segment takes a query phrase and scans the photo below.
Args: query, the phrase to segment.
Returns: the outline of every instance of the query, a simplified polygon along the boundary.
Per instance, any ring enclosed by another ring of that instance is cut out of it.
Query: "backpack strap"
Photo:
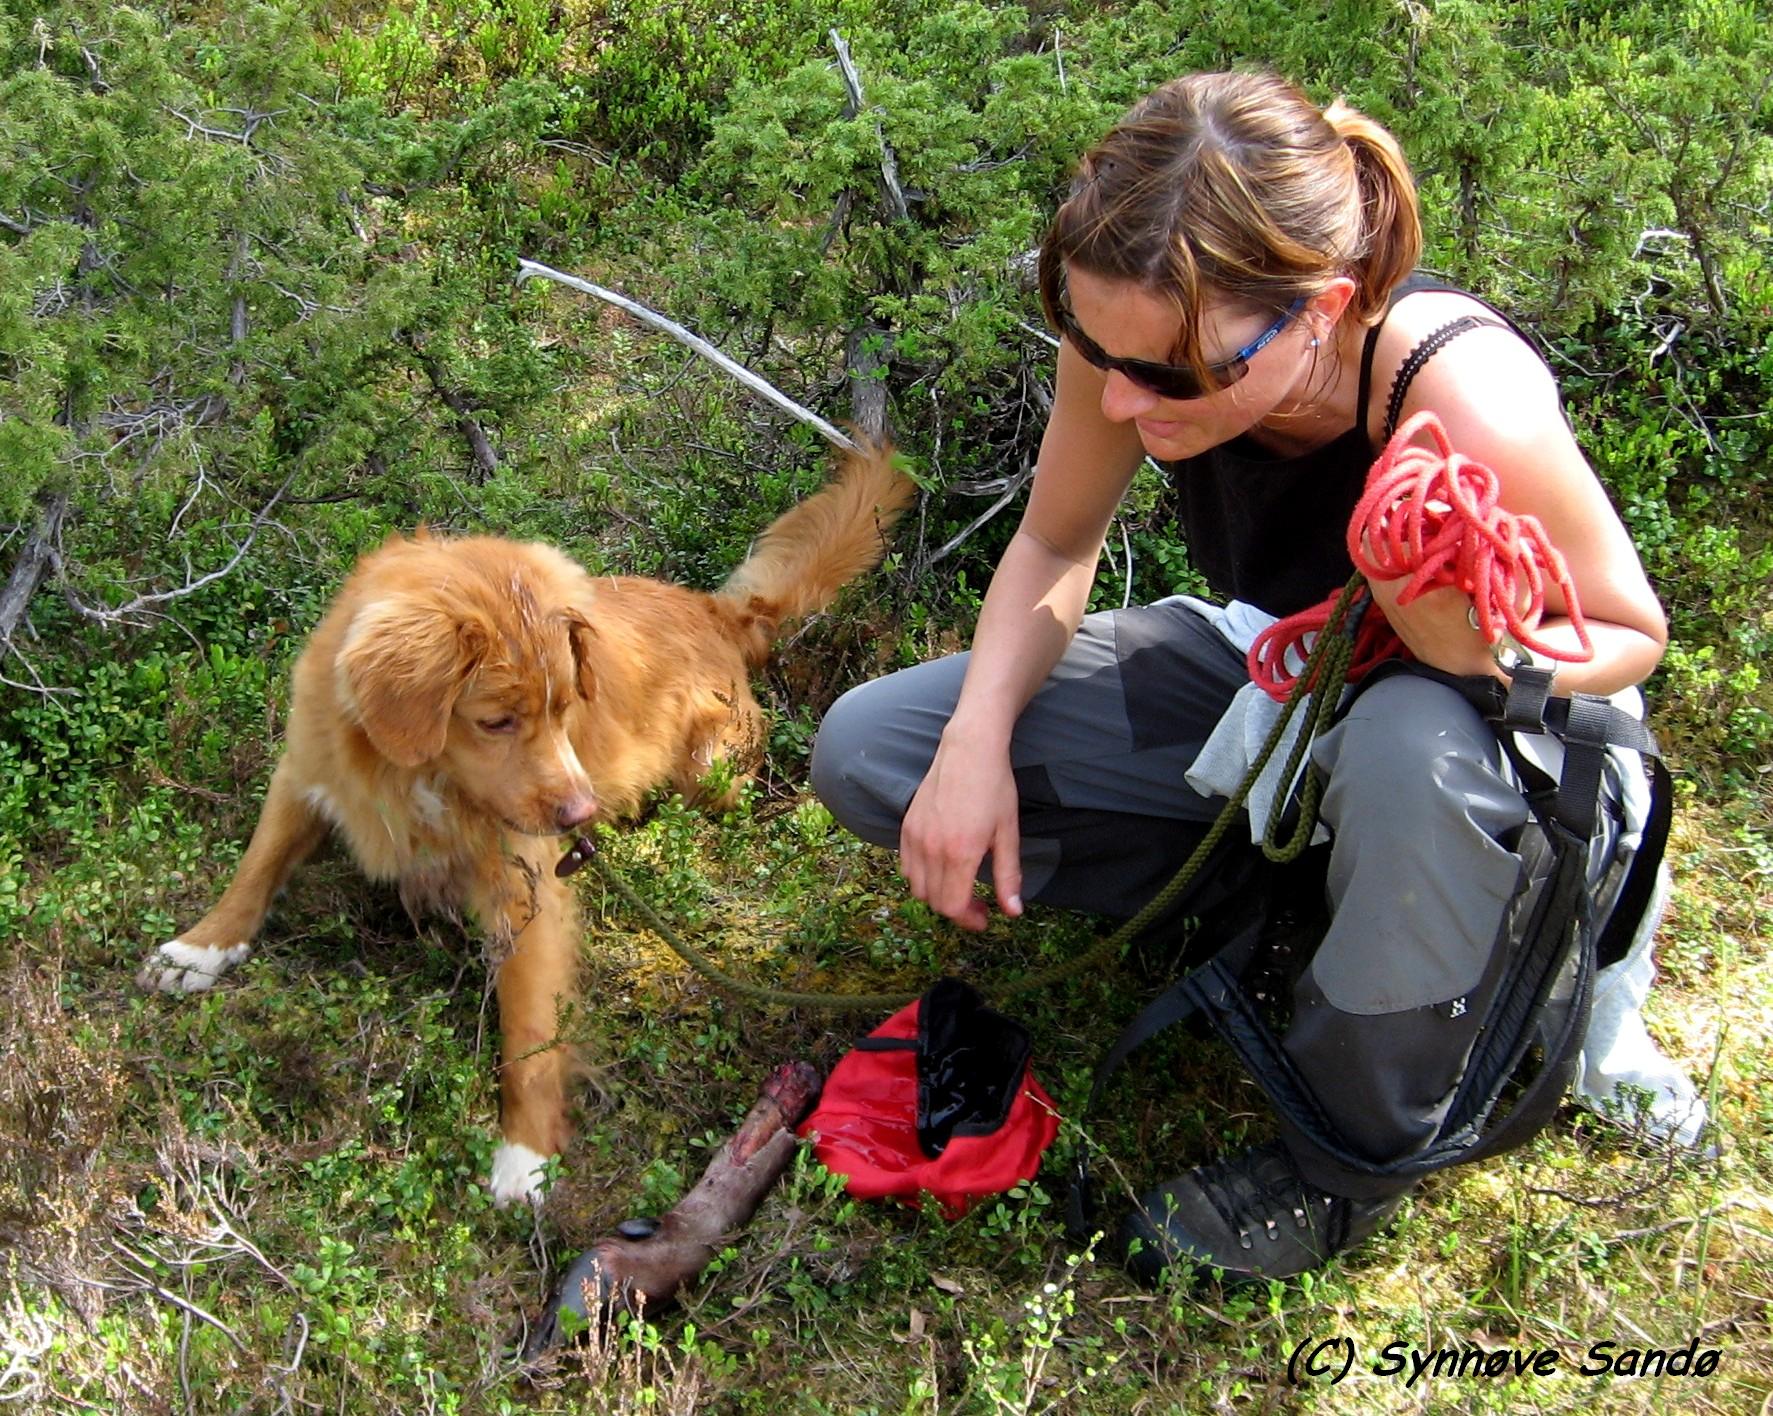
[[[1599,943],[1592,925],[1586,870],[1587,847],[1595,825],[1604,756],[1608,745],[1626,746],[1655,761],[1660,749],[1640,720],[1593,694],[1551,698],[1551,670],[1523,664],[1507,686],[1490,677],[1464,678],[1402,662],[1383,666],[1361,686],[1406,671],[1454,686],[1492,723],[1523,782],[1533,818],[1520,843],[1530,887],[1515,899],[1502,928],[1517,941],[1440,1132],[1424,1152],[1381,1164],[1351,1152],[1324,1114],[1273,1031],[1257,1013],[1235,976],[1210,965],[1188,979],[1186,991],[1265,1091],[1274,1107],[1307,1141],[1343,1167],[1377,1176],[1408,1178],[1504,1152],[1526,1141],[1549,1121],[1574,1075],[1592,1001]],[[1667,833],[1669,806],[1665,771],[1653,779],[1652,817],[1604,937],[1615,948],[1613,922],[1648,899]],[[1564,978],[1570,978],[1573,992],[1540,1066],[1502,1118],[1491,1118],[1505,1085],[1520,1067]],[[1548,733],[1564,743],[1564,766],[1555,781],[1529,761],[1514,743],[1515,732]]]
[[[1536,900],[1522,900],[1530,913],[1526,945],[1512,962],[1477,1039],[1466,1072],[1435,1141],[1418,1154],[1378,1163],[1351,1150],[1325,1114],[1271,1027],[1259,1016],[1237,976],[1214,959],[1184,980],[1184,990],[1240,1060],[1278,1113],[1307,1143],[1344,1168],[1378,1177],[1412,1179],[1446,1168],[1500,1154],[1525,1142],[1548,1122],[1571,1082],[1586,1029],[1593,993],[1593,942],[1591,932],[1573,927],[1585,904],[1582,845],[1553,819],[1547,825],[1552,869]],[[1577,953],[1573,995],[1543,1063],[1502,1118],[1491,1119],[1504,1084],[1521,1065],[1568,959],[1573,934]]]
[[[1079,1122],[1092,1118],[1107,1084],[1133,1052],[1166,1029],[1193,1018],[1201,1009],[1200,1000],[1190,984],[1203,969],[1218,966],[1240,979],[1255,956],[1266,919],[1266,892],[1259,892],[1245,903],[1245,915],[1228,941],[1200,968],[1189,971],[1141,1010],[1097,1064]],[[1071,1183],[1066,1200],[1065,1222],[1070,1236],[1085,1242],[1095,1232],[1100,1208],[1091,1174],[1090,1145],[1087,1140],[1078,1149]]]
[[[1092,1113],[1106,1083],[1135,1049],[1173,1023],[1200,1016],[1213,1026],[1282,1116],[1308,1144],[1347,1169],[1403,1180],[1505,1152],[1521,1145],[1549,1123],[1573,1078],[1588,1024],[1598,964],[1619,957],[1653,891],[1671,820],[1671,785],[1654,739],[1640,720],[1593,695],[1552,698],[1550,670],[1522,664],[1506,686],[1494,678],[1459,678],[1412,662],[1392,661],[1377,667],[1359,688],[1406,671],[1454,686],[1492,724],[1523,781],[1533,820],[1520,841],[1529,887],[1518,895],[1501,927],[1518,940],[1437,1137],[1425,1150],[1399,1160],[1377,1163],[1350,1150],[1258,1009],[1246,982],[1270,910],[1266,894],[1249,902],[1243,923],[1218,951],[1141,1011],[1098,1066],[1084,1115]],[[1604,753],[1615,744],[1643,753],[1652,773],[1651,813],[1610,917],[1598,938],[1591,922],[1585,857],[1596,818]],[[1571,992],[1537,1069],[1500,1118],[1493,1115],[1506,1084],[1520,1069],[1562,984],[1567,979]],[[1080,1151],[1066,1221],[1074,1236],[1087,1238],[1096,1228],[1086,1144]],[[1555,782],[1512,743],[1516,732],[1549,733],[1564,743],[1564,767]]]

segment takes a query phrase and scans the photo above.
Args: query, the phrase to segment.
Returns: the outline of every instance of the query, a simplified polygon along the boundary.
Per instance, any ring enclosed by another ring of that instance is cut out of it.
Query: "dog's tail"
[[[917,487],[895,464],[891,446],[864,446],[849,455],[834,480],[777,519],[762,533],[748,558],[733,573],[718,594],[734,608],[748,660],[761,665],[778,625],[826,607],[844,584],[876,566],[884,554],[888,533],[915,496]]]

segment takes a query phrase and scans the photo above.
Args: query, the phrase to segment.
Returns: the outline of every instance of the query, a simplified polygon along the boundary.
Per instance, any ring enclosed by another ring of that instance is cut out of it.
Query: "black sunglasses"
[[[1278,336],[1306,305],[1306,297],[1301,296],[1255,339],[1227,359],[1207,367],[1208,382],[1204,383],[1193,367],[1110,356],[1081,330],[1070,307],[1062,304],[1056,309],[1060,331],[1087,363],[1102,371],[1118,371],[1136,384],[1164,399],[1186,401],[1233,386],[1248,374],[1249,360]]]

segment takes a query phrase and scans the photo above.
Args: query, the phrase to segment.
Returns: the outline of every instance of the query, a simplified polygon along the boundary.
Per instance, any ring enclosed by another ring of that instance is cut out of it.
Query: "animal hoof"
[[[194,945],[175,939],[155,949],[137,975],[138,984],[146,990],[177,994],[207,991],[221,977],[250,955],[251,945],[242,943],[225,948]]]

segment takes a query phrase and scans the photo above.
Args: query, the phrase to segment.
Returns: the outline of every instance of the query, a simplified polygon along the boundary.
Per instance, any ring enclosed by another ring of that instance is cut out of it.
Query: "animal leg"
[[[719,813],[734,805],[745,782],[750,780],[762,758],[765,743],[762,716],[748,688],[741,685],[728,692],[706,693],[699,711],[692,715],[687,736],[690,747],[687,757],[672,784],[687,800]],[[726,772],[715,772],[716,764],[724,764]],[[710,785],[711,775],[719,785]]]
[[[502,878],[477,886],[473,910],[496,944],[510,950],[495,966],[501,1030],[501,1141],[488,1182],[496,1204],[502,1207],[518,1199],[540,1202],[543,1162],[563,1149],[569,1133],[565,1084],[573,1061],[570,1046],[560,1039],[562,1015],[576,998],[577,914],[571,888],[555,877],[545,851],[501,870]]]
[[[207,990],[224,974],[248,957],[272,902],[295,868],[319,846],[328,831],[327,823],[303,800],[293,783],[285,760],[275,771],[253,836],[232,880],[215,906],[197,923],[176,938],[155,948],[137,975],[141,987],[173,994]]]

